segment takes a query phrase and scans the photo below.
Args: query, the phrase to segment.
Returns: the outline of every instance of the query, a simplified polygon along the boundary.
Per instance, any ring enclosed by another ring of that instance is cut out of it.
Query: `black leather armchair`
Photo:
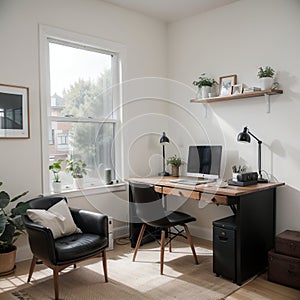
[[[43,263],[53,270],[55,295],[55,299],[59,299],[58,282],[58,273],[65,268],[73,264],[76,268],[76,263],[91,258],[102,257],[105,282],[108,282],[107,271],[106,254],[105,250],[108,246],[108,217],[102,214],[87,211],[79,209],[69,208],[76,226],[81,229],[82,233],[77,233],[55,239],[50,229],[31,221],[27,215],[22,216],[28,235],[30,246],[33,256],[29,272],[28,281],[29,283],[33,272],[37,259],[41,260]],[[62,200],[68,201],[65,196],[47,196],[45,197],[37,198],[27,201],[32,209],[47,209]]]

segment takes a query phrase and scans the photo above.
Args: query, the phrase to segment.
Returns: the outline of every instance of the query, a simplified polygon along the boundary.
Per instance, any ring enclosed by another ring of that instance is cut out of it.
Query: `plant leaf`
[[[6,224],[7,220],[6,216],[2,213],[1,215],[0,213],[0,236],[2,235],[5,229]]]
[[[21,194],[17,196],[12,199],[11,198],[11,202],[13,202],[26,195],[29,191],[25,191],[27,192],[24,192]]]
[[[26,214],[26,210],[31,207],[29,205],[29,204],[25,202],[19,202],[16,206],[15,208],[11,209],[12,216],[13,215],[15,216],[20,215],[24,215]]]
[[[10,201],[10,197],[9,197],[8,193],[7,193],[3,191],[1,191],[0,194],[0,209],[2,209],[6,207],[9,203]]]

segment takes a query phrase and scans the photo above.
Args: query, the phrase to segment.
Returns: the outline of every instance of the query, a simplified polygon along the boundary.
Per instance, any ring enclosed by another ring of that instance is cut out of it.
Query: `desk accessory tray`
[[[257,184],[257,180],[249,181],[241,182],[243,181],[234,181],[230,179],[229,178],[228,183],[229,185],[240,186],[247,186]]]

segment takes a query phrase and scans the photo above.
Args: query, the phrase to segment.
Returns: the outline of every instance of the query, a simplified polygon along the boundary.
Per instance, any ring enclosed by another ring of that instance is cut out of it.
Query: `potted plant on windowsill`
[[[206,98],[208,98],[208,93],[212,93],[211,92],[213,85],[217,84],[217,81],[216,83],[215,79],[205,76],[205,73],[202,73],[200,77],[198,79],[200,80],[194,81],[193,80],[193,85],[197,86],[198,88],[198,92],[199,94],[201,90],[201,95],[203,99]],[[198,99],[198,94],[197,97]]]
[[[269,90],[271,89],[274,82],[274,77],[275,73],[274,69],[269,66],[264,67],[266,68],[260,67],[259,68],[258,73],[257,75],[260,81],[260,86],[262,90]]]
[[[0,276],[12,273],[15,267],[16,247],[14,244],[20,234],[21,235],[24,231],[24,226],[20,215],[24,215],[29,207],[28,203],[21,202],[17,203],[17,205],[9,210],[7,208],[9,204],[13,202],[26,195],[29,192],[27,191],[11,199],[8,193],[2,190],[0,193]],[[0,186],[2,186],[2,182],[0,182]]]
[[[74,180],[74,183],[76,188],[81,189],[83,188],[84,181],[83,177],[87,174],[86,169],[86,163],[83,161],[79,159],[73,159],[69,160],[66,160],[67,165],[66,166],[66,172],[70,172]]]
[[[52,171],[53,175],[53,179],[54,179],[52,183],[53,191],[56,193],[60,193],[62,189],[60,178],[60,176],[59,174],[62,168],[61,167],[61,163],[65,160],[60,159],[54,162],[50,165],[49,166],[49,170]]]
[[[172,176],[177,177],[179,176],[179,168],[182,163],[182,162],[181,158],[176,156],[176,155],[173,156],[167,159],[167,164],[170,165],[171,165],[172,169]]]

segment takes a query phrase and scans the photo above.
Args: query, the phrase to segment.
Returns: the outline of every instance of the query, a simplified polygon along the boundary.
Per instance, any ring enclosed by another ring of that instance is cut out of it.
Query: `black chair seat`
[[[196,221],[196,218],[193,217],[189,215],[182,212],[178,212],[178,211],[176,212],[170,212],[170,214],[167,214],[167,218],[169,221],[171,226],[182,225],[191,222]]]
[[[162,209],[161,211],[164,217],[163,218],[159,218],[157,219],[153,218],[153,220],[147,220],[147,224],[156,227],[166,228],[179,225],[183,225],[190,222],[195,221],[196,221],[196,218],[182,212],[172,211],[166,211]]]
[[[107,238],[95,234],[83,233],[85,234],[79,233],[74,234],[56,239],[54,243],[55,243],[55,247],[58,261],[58,265],[62,265],[69,261],[73,261],[82,257],[85,257],[94,253],[97,253],[107,245]]]

